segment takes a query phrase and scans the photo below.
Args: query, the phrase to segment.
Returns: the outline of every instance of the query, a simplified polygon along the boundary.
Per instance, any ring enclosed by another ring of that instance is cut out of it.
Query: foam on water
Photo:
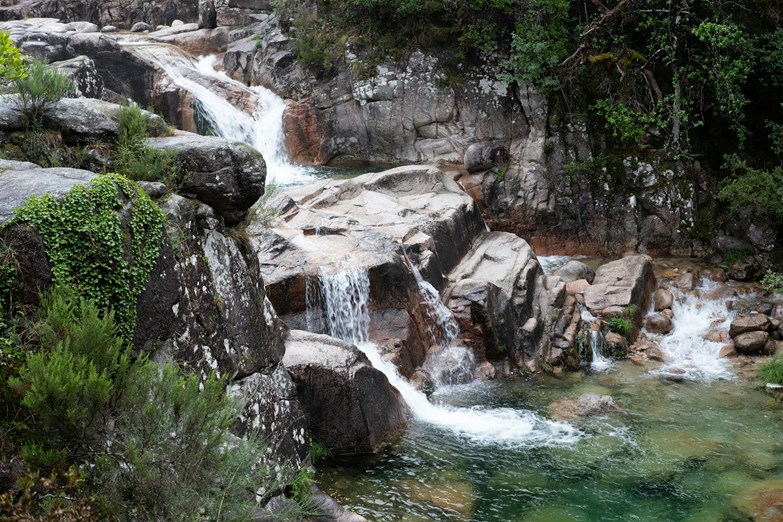
[[[707,341],[703,338],[713,329],[727,330],[735,314],[728,311],[726,302],[730,298],[726,296],[711,299],[700,297],[708,294],[716,288],[717,284],[707,279],[703,279],[700,284],[700,296],[689,295],[675,289],[675,299],[672,307],[674,328],[670,334],[661,336],[646,334],[655,340],[665,356],[667,362],[654,373],[669,374],[675,373],[683,379],[705,381],[734,378],[729,362],[717,356],[723,343]]]
[[[417,419],[452,432],[477,444],[507,445],[516,447],[572,444],[584,435],[568,423],[549,421],[530,411],[507,408],[463,408],[431,403],[424,393],[417,390],[401,376],[393,364],[383,359],[377,345],[369,341],[369,278],[366,270],[358,268],[336,272],[320,271],[319,280],[330,334],[356,344],[359,349],[366,354],[374,366],[385,374],[392,385],[397,388]]]

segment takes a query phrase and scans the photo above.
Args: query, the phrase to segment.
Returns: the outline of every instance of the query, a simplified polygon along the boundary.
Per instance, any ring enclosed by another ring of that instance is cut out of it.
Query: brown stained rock
[[[779,480],[770,480],[768,481],[758,482],[747,487],[735,495],[731,501],[732,505],[752,521],[757,522],[780,522],[783,518],[783,481]]]
[[[725,345],[721,347],[718,357],[721,358],[734,358],[738,356],[738,353],[733,343]]]
[[[673,315],[673,311],[669,308],[662,310],[661,313],[662,314],[670,319],[673,319],[674,313]]]
[[[738,352],[747,353],[756,353],[763,349],[769,340],[769,335],[767,332],[759,331],[752,331],[743,333],[733,338],[735,346]]]
[[[318,165],[323,164],[330,159],[324,155],[321,145],[323,141],[323,128],[316,111],[309,103],[300,102],[289,105],[283,115],[283,125],[287,151],[292,161],[302,164],[313,164]]]
[[[669,291],[665,289],[658,289],[654,294],[653,299],[655,311],[662,311],[666,309],[671,309],[673,302],[673,294]]]
[[[566,291],[570,294],[583,294],[590,285],[586,279],[580,279],[566,283]]]
[[[755,313],[753,314],[740,316],[734,319],[730,325],[729,334],[732,338],[747,332],[758,331],[768,331],[771,327],[771,321],[767,315]]]
[[[593,416],[622,411],[610,395],[600,395],[593,393],[588,393],[583,395],[571,397],[553,402],[548,406],[549,414],[553,419],[572,422],[584,420]]]
[[[663,353],[659,348],[655,347],[649,347],[645,352],[647,359],[651,361],[661,362],[665,362],[666,359]]]
[[[645,327],[650,333],[657,334],[668,334],[673,328],[673,324],[670,318],[661,313],[657,313],[648,316],[645,321]]]

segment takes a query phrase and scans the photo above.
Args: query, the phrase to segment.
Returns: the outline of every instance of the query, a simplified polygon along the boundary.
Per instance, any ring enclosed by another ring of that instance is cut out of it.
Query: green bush
[[[759,378],[768,383],[783,384],[783,358],[777,358],[777,359],[761,365],[758,370],[758,374]]]
[[[23,77],[25,75],[23,62],[21,53],[11,40],[7,32],[0,32],[0,81],[12,80]]]
[[[43,113],[46,108],[63,98],[75,95],[75,86],[67,75],[55,68],[48,67],[46,61],[32,60],[26,68],[26,76],[18,76],[13,79],[13,87],[19,98],[20,109],[27,119],[28,125],[34,128],[39,128],[42,124]]]
[[[765,274],[760,283],[764,289],[772,293],[777,294],[783,294],[783,273],[777,272],[772,270],[768,270]]]
[[[775,221],[783,219],[783,175],[783,168],[777,167],[770,170],[764,170],[753,168],[735,156],[728,156],[724,165],[731,173],[731,177],[723,183],[718,193],[718,199],[727,204],[730,211],[735,213],[743,209],[749,209],[759,216]]]
[[[115,146],[116,153],[115,162],[115,169],[130,179],[140,181],[158,181],[163,182],[171,186],[176,178],[175,154],[174,153],[145,146],[144,140],[150,136],[149,123],[142,110],[137,105],[130,105],[121,108],[118,113],[118,120],[119,134]]]
[[[274,469],[263,463],[264,447],[256,438],[238,439],[228,431],[241,407],[225,393],[225,381],[211,376],[185,375],[172,363],[161,366],[143,357],[133,360],[114,323],[112,312],[100,309],[93,300],[81,298],[71,289],[57,286],[43,301],[37,320],[32,326],[31,342],[38,349],[30,350],[18,375],[11,379],[11,385],[18,394],[21,412],[15,415],[27,421],[13,428],[24,445],[22,455],[32,467],[44,472],[65,473],[72,464],[85,471],[83,494],[94,499],[104,519],[135,520],[250,520],[259,487],[268,495],[279,489]]]

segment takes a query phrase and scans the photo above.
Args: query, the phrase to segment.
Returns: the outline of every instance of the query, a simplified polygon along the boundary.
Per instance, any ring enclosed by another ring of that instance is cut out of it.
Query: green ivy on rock
[[[14,221],[28,223],[42,236],[55,283],[72,285],[81,295],[94,300],[100,307],[114,309],[120,333],[127,342],[131,340],[136,319],[136,301],[143,290],[159,253],[164,218],[161,211],[146,194],[125,177],[115,174],[108,174],[94,178],[89,187],[77,186],[61,198],[47,194],[39,198],[34,196],[18,209]]]

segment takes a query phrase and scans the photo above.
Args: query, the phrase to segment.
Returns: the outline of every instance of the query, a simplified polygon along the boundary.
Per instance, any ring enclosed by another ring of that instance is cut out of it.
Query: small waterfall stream
[[[675,296],[672,307],[674,328],[670,334],[662,336],[646,334],[656,342],[668,361],[656,373],[665,375],[675,373],[684,379],[697,381],[730,380],[735,378],[729,361],[718,357],[720,349],[724,343],[707,341],[705,337],[712,329],[727,330],[736,313],[728,311],[727,301],[731,299],[730,295],[710,295],[719,291],[720,285],[707,279],[702,279],[698,293],[687,294],[677,289],[672,289]]]
[[[195,99],[199,116],[204,119],[215,134],[229,140],[244,142],[260,151],[267,165],[268,180],[283,186],[304,183],[313,179],[308,169],[291,163],[285,150],[282,120],[286,106],[284,100],[262,86],[249,87],[214,69],[216,56],[203,57],[195,61],[182,51],[167,45],[135,42],[124,42],[126,47],[144,59],[157,65],[174,85],[190,93]],[[233,93],[246,107],[247,113],[227,99],[229,93]],[[216,92],[215,86],[220,86],[221,93]]]
[[[369,278],[366,270],[357,268],[336,272],[320,271],[318,279],[325,309],[329,334],[355,344],[400,392],[416,418],[422,421],[450,431],[479,444],[500,444],[515,447],[558,445],[574,443],[582,437],[581,432],[569,424],[547,420],[530,411],[507,408],[461,408],[431,403],[424,393],[417,390],[401,376],[394,365],[383,359],[377,345],[369,340]]]

